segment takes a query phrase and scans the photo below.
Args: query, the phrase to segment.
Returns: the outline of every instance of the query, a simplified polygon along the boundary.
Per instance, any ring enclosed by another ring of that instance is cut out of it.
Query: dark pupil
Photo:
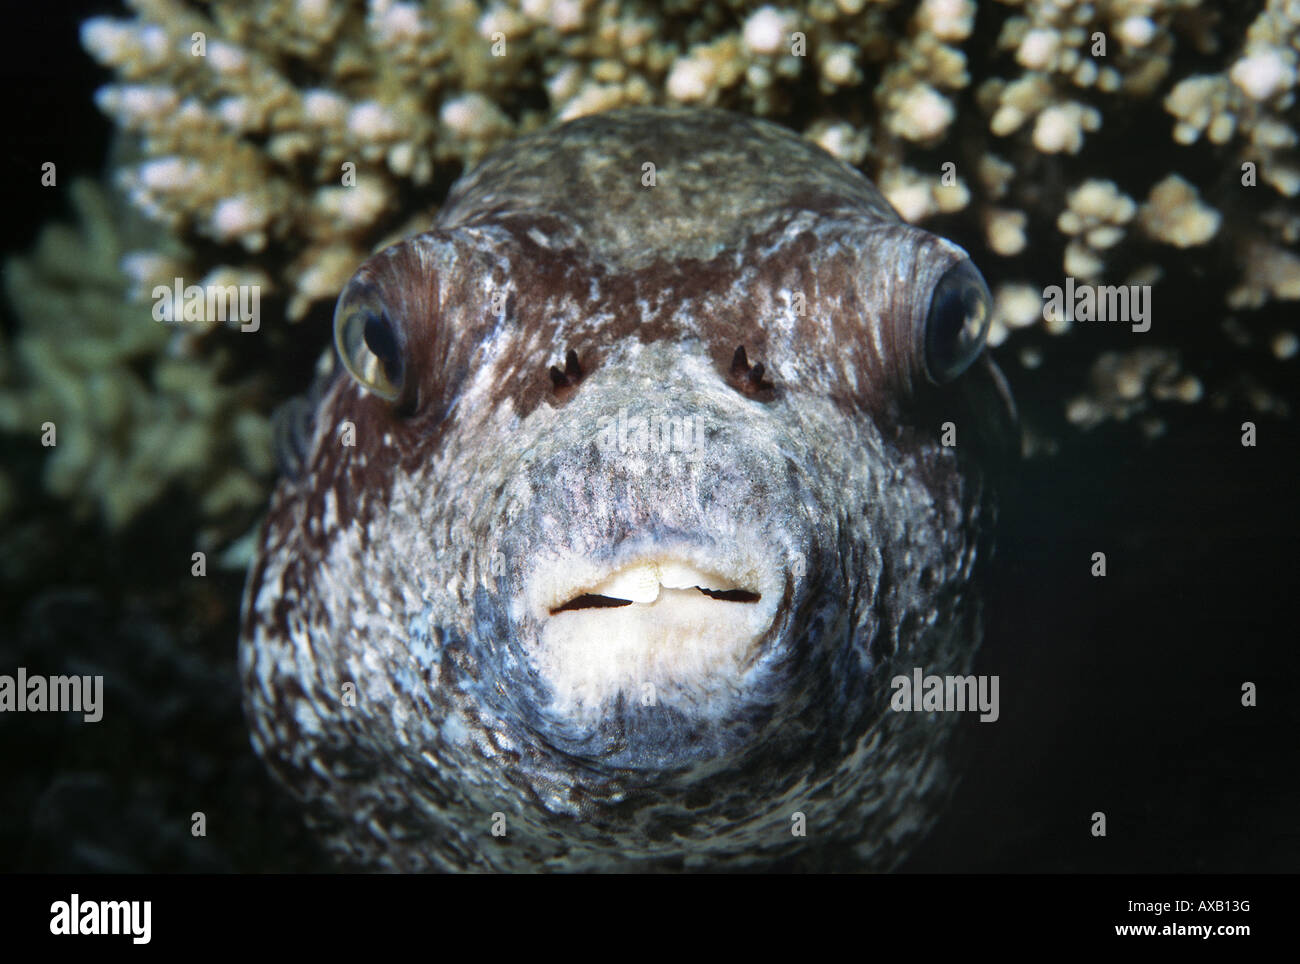
[[[389,380],[395,385],[400,381],[401,369],[401,356],[393,329],[385,313],[370,314],[365,321],[363,337],[367,347],[380,361]]]
[[[945,371],[955,364],[963,345],[962,337],[967,315],[961,286],[948,286],[940,294],[940,301],[932,315],[931,348],[935,367]]]

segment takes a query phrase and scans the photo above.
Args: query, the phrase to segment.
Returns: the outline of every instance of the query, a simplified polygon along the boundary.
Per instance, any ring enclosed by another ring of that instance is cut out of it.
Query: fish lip
[[[549,709],[566,718],[609,714],[619,699],[661,698],[676,705],[691,705],[693,715],[729,716],[753,685],[752,677],[785,634],[792,577],[797,570],[755,539],[742,536],[740,541],[642,537],[601,553],[558,552],[535,566],[517,600],[515,616],[531,626],[524,631],[530,660],[549,688]],[[645,602],[607,608],[562,609],[563,603],[623,574],[654,566],[669,568],[664,581],[680,585],[660,586]],[[696,571],[729,587],[742,587],[756,594],[753,601],[716,600],[684,588]]]
[[[759,598],[741,604],[766,606],[785,598],[789,573],[770,551],[734,544],[722,546],[713,541],[677,539],[668,542],[639,540],[626,542],[609,553],[568,552],[555,555],[534,569],[527,579],[524,595],[526,614],[541,622],[562,615],[558,610],[576,597],[593,593],[621,577],[652,567],[669,570],[667,577],[676,583],[671,586],[661,582],[660,589],[690,588],[676,578],[698,573],[706,584],[699,587],[714,590],[742,590],[755,593]]]

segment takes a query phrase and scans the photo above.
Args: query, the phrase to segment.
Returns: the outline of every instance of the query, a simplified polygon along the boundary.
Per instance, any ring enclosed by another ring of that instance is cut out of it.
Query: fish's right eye
[[[954,380],[970,366],[983,348],[992,313],[992,300],[983,277],[967,258],[957,263],[942,276],[932,293],[924,330],[924,362],[926,373],[933,383],[941,384]]]
[[[345,289],[338,302],[334,318],[334,331],[336,348],[342,362],[354,379],[371,393],[394,403],[403,397],[406,379],[406,350],[402,328],[395,321],[373,286],[355,281]]]

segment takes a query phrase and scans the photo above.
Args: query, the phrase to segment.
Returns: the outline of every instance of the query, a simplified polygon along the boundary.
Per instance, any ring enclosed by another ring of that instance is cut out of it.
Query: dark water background
[[[1028,373],[1007,353],[999,354],[1027,422],[1061,439],[1057,456],[1025,462],[1004,508],[986,641],[976,671],[1001,676],[1001,719],[992,725],[964,719],[960,782],[941,824],[903,867],[913,871],[1300,871],[1300,688],[1297,684],[1298,423],[1205,404],[1164,409],[1170,429],[1151,443],[1131,424],[1109,425],[1086,435],[1063,426],[1063,400],[1081,390],[1088,363],[1107,335],[1078,332],[1063,339],[1018,335],[1047,354],[1044,368]],[[116,536],[70,518],[63,506],[38,494],[42,452],[34,439],[0,438],[5,468],[31,496],[0,528],[0,672],[105,674],[104,719],[88,726],[63,713],[0,716],[0,871],[246,871],[328,869],[295,813],[250,751],[233,673],[242,574],[213,571],[203,581],[188,577],[194,514],[186,500],[172,494]],[[102,171],[110,127],[91,102],[91,91],[107,78],[79,50],[76,27],[89,12],[118,12],[112,4],[19,6],[9,9],[3,66],[10,120],[3,149],[6,253],[29,249],[41,222],[69,215],[63,192],[35,187],[43,160],[58,161],[60,184]],[[1180,318],[1179,346],[1193,371],[1210,375],[1243,366],[1300,409],[1293,363],[1278,363],[1263,349],[1231,350],[1216,329],[1220,292],[1232,276],[1205,254],[1188,253],[1187,283],[1157,289],[1154,337],[1165,320]],[[285,361],[286,393],[301,389],[327,331],[318,317],[302,327],[301,349]],[[1295,322],[1295,304],[1251,315],[1249,323]],[[1260,428],[1257,448],[1240,446],[1240,423],[1250,417]],[[1107,552],[1109,576],[1096,580],[1088,572],[1093,551]],[[1240,706],[1241,683],[1257,683],[1259,707]],[[208,837],[189,835],[193,811],[207,814]],[[1091,837],[1090,814],[1107,814],[1108,837]],[[1169,145],[1167,116],[1146,149]],[[15,324],[7,304],[0,315],[7,336]]]

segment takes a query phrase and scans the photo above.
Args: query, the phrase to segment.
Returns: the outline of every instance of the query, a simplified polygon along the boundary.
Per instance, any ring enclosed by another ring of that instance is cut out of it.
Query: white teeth
[[[648,562],[622,570],[590,589],[588,593],[640,603],[651,603],[656,601],[662,588],[671,589],[690,589],[698,586],[711,589],[724,588],[718,578],[685,563],[674,561],[661,562]]]
[[[672,561],[661,564],[659,580],[665,588],[676,589],[687,589],[699,586],[707,588],[716,588],[718,579],[684,563]]]
[[[622,570],[590,590],[592,594],[619,599],[627,599],[637,603],[652,603],[658,598],[660,590],[659,566],[650,563]]]

